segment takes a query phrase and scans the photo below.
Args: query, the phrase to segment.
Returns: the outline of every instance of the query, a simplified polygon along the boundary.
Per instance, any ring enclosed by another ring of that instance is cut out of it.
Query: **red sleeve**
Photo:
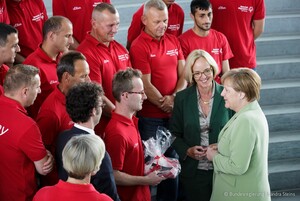
[[[38,161],[44,158],[47,154],[46,150],[44,146],[41,138],[41,134],[37,125],[35,124],[33,124],[26,132],[26,134],[21,137],[25,139],[20,139],[20,143],[19,146],[20,148],[26,155],[31,161]]]
[[[127,43],[132,44],[133,40],[137,38],[139,35],[144,26],[141,20],[141,18],[143,14],[143,10],[144,6],[141,6],[137,12],[133,15],[131,23],[128,29],[127,42]]]
[[[265,18],[266,12],[264,0],[255,0],[255,10],[253,18],[255,20],[260,20]]]
[[[186,43],[186,38],[184,36],[186,35],[182,35],[180,36],[179,36],[178,40],[179,40],[181,48],[182,48],[182,51],[185,58],[187,58],[187,57],[189,53],[189,49],[187,44]]]
[[[65,1],[57,0],[52,0],[52,6],[53,16],[58,15],[62,16],[66,16],[64,3],[63,2]]]
[[[222,43],[223,59],[222,57],[223,62],[225,60],[227,60],[233,57],[234,56],[231,49],[227,39],[225,35],[219,32],[220,34],[221,39]]]
[[[139,43],[140,44],[135,45],[130,48],[130,57],[133,68],[138,69],[144,74],[151,74],[151,70],[149,54],[147,51],[145,46]]]
[[[178,16],[180,27],[178,32],[180,36],[183,32],[184,20],[185,17],[183,9],[179,6],[179,12]]]
[[[4,1],[0,1],[3,3],[2,8],[2,18],[0,14],[0,21],[1,23],[10,24],[10,22],[7,10],[6,1],[7,0],[2,0]],[[1,6],[0,8],[1,10]]]
[[[42,135],[42,139],[45,145],[51,152],[51,153],[55,153],[55,151],[56,137],[59,131],[58,132],[59,124],[59,120],[55,113],[49,110],[40,110],[40,111],[37,117],[36,121]]]
[[[43,22],[45,23],[45,22],[48,18],[47,11],[43,0],[41,0],[41,10],[44,16]]]

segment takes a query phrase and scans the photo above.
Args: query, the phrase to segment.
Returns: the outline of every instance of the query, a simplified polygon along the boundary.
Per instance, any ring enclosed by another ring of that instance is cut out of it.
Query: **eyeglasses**
[[[206,68],[203,72],[199,71],[194,72],[192,75],[196,78],[198,78],[202,76],[203,73],[205,76],[210,76],[212,72],[212,68],[210,67],[211,68]]]
[[[143,91],[137,92],[131,91],[126,93],[131,94],[136,94],[145,95],[145,92]]]

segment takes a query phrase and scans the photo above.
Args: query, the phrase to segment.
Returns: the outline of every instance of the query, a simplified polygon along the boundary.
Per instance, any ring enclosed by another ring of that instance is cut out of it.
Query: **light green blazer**
[[[269,133],[267,120],[257,101],[253,101],[247,105],[232,117],[219,134],[218,143],[218,149],[219,153],[213,159],[214,169],[213,190],[211,198],[211,201],[270,201],[270,189],[268,179],[268,149]]]

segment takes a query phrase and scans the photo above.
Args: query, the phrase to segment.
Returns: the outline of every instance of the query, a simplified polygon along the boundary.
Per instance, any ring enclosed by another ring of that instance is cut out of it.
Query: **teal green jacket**
[[[175,150],[179,156],[179,158],[181,165],[181,176],[188,177],[193,177],[196,172],[198,164],[198,160],[193,159],[187,156],[186,155],[187,149],[194,146],[199,145],[201,141],[200,136],[200,130],[199,115],[197,94],[196,90],[196,85],[194,85],[182,91],[177,93],[175,98],[173,111],[170,124],[170,131],[176,138],[172,145]],[[223,97],[220,95],[224,87],[214,82],[215,84],[215,89],[214,100],[211,114],[210,123],[209,144],[217,143],[219,133],[228,121],[232,116],[234,112],[224,107],[226,106]]]

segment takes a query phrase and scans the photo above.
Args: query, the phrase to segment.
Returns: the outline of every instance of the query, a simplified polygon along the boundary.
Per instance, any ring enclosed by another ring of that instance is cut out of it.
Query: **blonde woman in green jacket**
[[[176,138],[172,145],[175,150],[178,154],[182,169],[181,168],[180,179],[184,189],[187,201],[209,201],[211,196],[212,188],[213,167],[212,162],[208,161],[206,157],[206,150],[209,145],[217,142],[218,134],[232,116],[233,112],[229,109],[225,108],[225,103],[221,95],[223,87],[213,80],[218,73],[218,68],[216,63],[209,53],[203,50],[193,50],[186,59],[185,71],[186,80],[190,83],[190,87],[177,93],[175,98],[173,111],[170,125],[170,129],[172,133]]]
[[[222,130],[219,135],[217,147],[209,147],[207,151],[207,158],[213,162],[214,168],[214,172],[213,191],[211,201],[270,201],[270,189],[268,179],[268,147],[269,135],[268,124],[265,116],[257,101],[260,96],[261,79],[255,71],[247,68],[240,68],[231,70],[225,73],[222,78],[222,82],[224,85],[224,89],[221,94],[224,98],[225,102],[225,107],[235,110],[235,114],[225,126]]]

